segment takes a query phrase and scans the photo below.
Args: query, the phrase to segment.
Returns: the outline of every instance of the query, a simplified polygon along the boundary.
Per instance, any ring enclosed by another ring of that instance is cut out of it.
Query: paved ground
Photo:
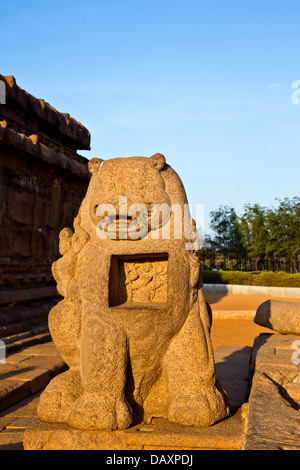
[[[43,342],[45,343],[26,347],[22,350],[9,354],[6,360],[6,364],[0,364],[0,450],[22,450],[23,433],[28,426],[32,426],[37,420],[37,404],[40,393],[52,377],[64,369],[64,365],[52,342]],[[228,394],[232,405],[238,407],[247,399],[247,380],[250,356],[255,337],[264,332],[270,332],[270,330],[254,324],[253,318],[256,308],[268,298],[260,296],[205,294],[206,299],[210,304],[214,313],[214,317],[211,335],[215,353],[217,377]],[[285,300],[300,302],[300,299],[280,299]],[[250,316],[243,316],[243,312],[252,312]]]
[[[53,343],[48,341],[41,344],[33,345],[7,355],[5,364],[0,364],[0,450],[21,450],[24,430],[29,426],[33,425],[37,418],[37,404],[39,394],[54,376],[66,369],[65,365],[57,351]]]

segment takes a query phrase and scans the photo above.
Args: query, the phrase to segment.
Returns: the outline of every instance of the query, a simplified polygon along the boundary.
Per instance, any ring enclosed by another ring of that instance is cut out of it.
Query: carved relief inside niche
[[[130,304],[165,304],[167,300],[168,255],[164,254],[157,255],[146,255],[137,257],[127,256],[122,257],[114,256],[112,258],[110,276],[110,306],[122,306]]]

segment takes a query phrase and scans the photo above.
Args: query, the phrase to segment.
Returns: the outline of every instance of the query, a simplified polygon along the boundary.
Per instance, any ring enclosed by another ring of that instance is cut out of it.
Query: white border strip
[[[251,295],[257,295],[273,297],[300,298],[300,288],[275,287],[255,286],[234,285],[228,284],[203,284],[203,293],[228,294]]]

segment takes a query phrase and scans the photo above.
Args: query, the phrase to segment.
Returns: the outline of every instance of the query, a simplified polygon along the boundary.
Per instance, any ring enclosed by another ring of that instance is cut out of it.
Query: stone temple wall
[[[13,77],[0,76],[0,81],[5,83],[6,103],[0,105],[0,336],[18,331],[25,328],[27,323],[20,329],[9,328],[11,321],[24,324],[24,318],[32,318],[32,314],[16,313],[24,305],[41,303],[58,297],[50,266],[58,257],[58,234],[63,227],[71,227],[87,187],[90,176],[87,166],[87,159],[79,155],[77,150],[90,150],[90,134],[86,128],[67,114],[60,113],[43,100],[37,99],[20,88]],[[34,327],[34,322],[29,324]]]

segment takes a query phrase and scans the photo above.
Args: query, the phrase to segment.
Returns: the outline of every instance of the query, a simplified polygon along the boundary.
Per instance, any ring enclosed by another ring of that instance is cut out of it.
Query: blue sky
[[[300,163],[300,105],[292,104],[292,83],[300,78],[299,55],[300,33],[300,0],[290,0],[89,0],[84,1],[72,0],[12,0],[0,3],[0,74],[15,76],[18,84],[36,97],[44,99],[62,112],[67,112],[88,128],[92,136],[90,152],[81,152],[85,157],[150,156],[156,152],[164,153],[169,164],[181,175],[193,211],[197,204],[204,204],[206,231],[209,223],[209,212],[221,205],[231,205],[240,213],[246,203],[258,203],[270,207],[276,204],[275,198],[299,196]]]

